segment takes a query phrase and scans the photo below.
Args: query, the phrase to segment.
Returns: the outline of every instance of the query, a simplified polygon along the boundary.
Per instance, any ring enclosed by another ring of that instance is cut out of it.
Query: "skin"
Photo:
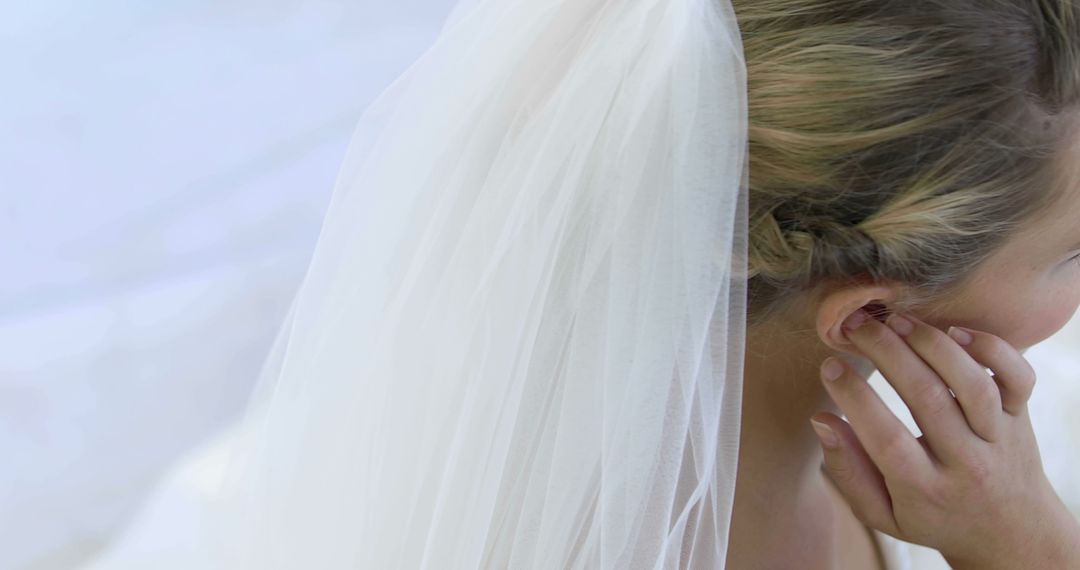
[[[1054,334],[1072,318],[1080,304],[1080,260],[1071,259],[1080,252],[1080,172],[1067,171],[1074,188],[1061,194],[1055,206],[1016,232],[955,294],[938,306],[909,316],[919,332],[904,337],[875,319],[849,334],[841,324],[861,307],[890,304],[905,297],[906,287],[893,283],[823,284],[798,305],[801,309],[747,330],[741,443],[728,561],[729,568],[873,568],[878,563],[866,554],[867,536],[852,531],[851,519],[905,540],[939,549],[954,568],[1080,567],[1080,530],[1046,481],[1025,406],[1036,379],[1022,352]],[[894,447],[890,456],[884,443],[900,421],[886,409],[873,406],[864,380],[877,368],[907,403],[925,436]],[[813,417],[824,422],[842,437],[840,450],[825,452],[809,421]],[[825,382],[819,372],[827,357],[840,358],[845,373],[837,383]],[[954,325],[975,331],[976,342],[963,347],[944,333]],[[993,369],[996,401],[972,387],[979,376],[992,381],[984,368]],[[823,460],[847,502],[839,505],[819,467]],[[946,385],[959,398],[939,399]]]

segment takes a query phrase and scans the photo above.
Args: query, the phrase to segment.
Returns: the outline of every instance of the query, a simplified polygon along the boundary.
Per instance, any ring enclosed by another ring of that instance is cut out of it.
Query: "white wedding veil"
[[[724,568],[739,446],[746,302],[747,118],[745,67],[739,30],[730,0],[463,0],[455,7],[433,45],[371,104],[355,129],[311,263],[247,410],[241,447],[232,460],[203,537],[217,568],[250,570],[347,569],[626,569]]]

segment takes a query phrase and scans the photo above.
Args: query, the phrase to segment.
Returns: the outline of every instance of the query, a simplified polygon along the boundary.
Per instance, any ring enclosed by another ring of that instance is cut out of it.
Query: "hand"
[[[1080,566],[1073,549],[1080,539],[1080,527],[1057,496],[1045,475],[1026,405],[1036,380],[1032,367],[1014,347],[993,334],[954,327],[949,335],[907,314],[892,316],[885,325],[861,310],[845,323],[845,334],[859,353],[870,359],[905,402],[923,434],[916,438],[885,404],[865,380],[836,358],[827,359],[821,368],[826,389],[851,424],[833,414],[819,413],[813,418],[829,427],[839,439],[839,447],[825,449],[826,468],[858,518],[865,524],[902,540],[938,549],[954,567],[1009,568]],[[839,379],[828,381],[825,371],[838,364]],[[966,331],[971,343],[963,345],[956,341]]]

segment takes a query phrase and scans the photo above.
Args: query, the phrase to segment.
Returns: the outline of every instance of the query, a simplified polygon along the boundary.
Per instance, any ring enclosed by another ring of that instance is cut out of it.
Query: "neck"
[[[761,556],[766,555],[782,565],[792,556],[826,560],[833,555],[819,545],[831,543],[833,508],[821,470],[822,455],[820,445],[809,423],[810,417],[821,410],[841,415],[824,388],[818,374],[820,363],[832,353],[810,330],[787,326],[764,326],[747,330],[743,390],[741,437],[732,528],[732,542],[746,562],[763,563]]]
[[[754,475],[754,481],[772,481],[784,488],[796,488],[809,481],[819,481],[820,445],[809,424],[810,417],[821,410],[840,415],[839,410],[828,396],[818,375],[820,363],[831,353],[810,331],[764,327],[748,330],[745,354],[739,472],[745,468]]]

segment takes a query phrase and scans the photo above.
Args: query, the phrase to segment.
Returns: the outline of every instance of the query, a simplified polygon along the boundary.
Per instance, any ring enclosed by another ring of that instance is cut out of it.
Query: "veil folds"
[[[372,103],[359,121],[343,164],[310,267],[268,359],[245,417],[242,441],[217,494],[205,538],[219,569],[602,569],[723,568],[734,492],[740,426],[745,318],[747,205],[746,82],[740,35],[730,0],[464,0],[455,7],[434,44]]]

